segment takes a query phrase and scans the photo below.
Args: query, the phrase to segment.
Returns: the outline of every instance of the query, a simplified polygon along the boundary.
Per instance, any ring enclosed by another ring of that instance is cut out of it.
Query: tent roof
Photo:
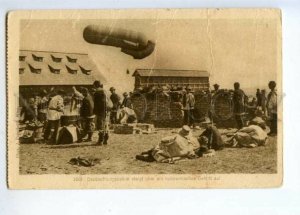
[[[177,70],[159,69],[137,69],[133,74],[133,76],[152,77],[209,77],[209,73],[207,71],[193,70]]]
[[[87,54],[77,53],[66,53],[50,52],[42,51],[20,50],[20,56],[26,56],[25,61],[20,61],[20,68],[24,68],[26,70],[21,74],[19,75],[20,79],[20,86],[41,85],[92,85],[95,80],[99,80],[102,82],[106,81],[104,77],[97,68],[93,61],[89,57]],[[86,69],[87,65],[91,72],[89,75],[85,74],[81,71],[80,66]],[[43,61],[41,62],[34,60],[32,56],[33,54],[39,57],[39,56],[43,57]],[[67,56],[71,56],[77,59],[76,63],[70,63],[67,58]],[[41,73],[39,74],[32,72],[29,65],[36,69],[41,69]],[[51,72],[49,66],[55,69],[60,69],[60,73],[58,74]],[[51,55],[58,58],[62,58],[61,62],[54,62]],[[72,69],[76,69],[78,72],[73,74],[68,71],[67,66]]]

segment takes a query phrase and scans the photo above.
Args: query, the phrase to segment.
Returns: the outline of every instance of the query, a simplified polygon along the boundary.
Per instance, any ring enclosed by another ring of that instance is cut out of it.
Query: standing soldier
[[[186,89],[186,94],[184,94],[183,99],[184,118],[184,123],[185,125],[194,126],[194,114],[195,98],[192,92],[192,89],[189,85]]]
[[[49,100],[47,95],[47,91],[43,90],[42,92],[41,90],[40,96],[41,98],[38,104],[37,105],[37,119],[41,122],[45,122],[47,118],[47,110],[48,102]]]
[[[260,106],[261,108],[262,104],[262,94],[260,90],[261,89],[257,89],[256,95],[257,105],[258,106]]]
[[[117,118],[117,114],[119,110],[121,102],[120,104],[121,97],[120,99],[120,96],[116,93],[116,89],[113,87],[111,87],[110,90],[111,94],[110,98],[113,104],[113,106],[111,110],[111,114],[110,116],[111,122],[112,124],[116,124],[118,120]]]
[[[48,120],[45,130],[44,137],[44,139],[48,140],[51,132],[52,127],[54,129],[54,133],[53,133],[51,141],[52,143],[56,143],[56,139],[58,131],[60,124],[60,119],[63,114],[64,110],[64,106],[63,95],[66,93],[62,90],[58,90],[57,95],[52,98],[49,103],[48,108],[47,118]]]
[[[243,127],[244,127],[244,121],[243,119],[244,109],[245,93],[240,88],[240,84],[237,82],[235,82],[234,85],[233,102],[233,112],[235,116],[236,122],[239,129]]]
[[[97,129],[99,132],[99,136],[97,144],[102,146],[102,144],[106,145],[109,137],[108,131],[107,118],[109,115],[109,100],[108,96],[106,92],[103,88],[100,82],[101,81],[95,81],[93,85],[94,85],[95,89],[94,98],[94,113],[96,116],[97,125]]]
[[[217,83],[213,85],[214,89],[214,90],[211,92],[215,94],[219,91],[219,87],[220,87]]]
[[[266,111],[267,113],[266,108],[267,99],[266,96],[266,90],[263,89],[261,92],[261,104],[262,110],[265,116],[266,116]]]
[[[94,122],[94,117],[95,119],[94,112],[94,103],[93,99],[89,93],[87,88],[83,88],[82,91],[83,98],[82,100],[82,104],[80,110],[80,115],[82,119],[82,125],[83,131],[81,136],[82,138],[88,135],[88,137],[85,141],[90,142],[88,141],[92,141],[92,137],[95,125]]]
[[[270,81],[268,85],[270,90],[271,90],[269,94],[268,93],[267,104],[268,114],[270,118],[271,123],[270,127],[270,131],[269,135],[276,135],[277,133],[277,95],[275,87],[276,87],[276,82],[274,81]]]

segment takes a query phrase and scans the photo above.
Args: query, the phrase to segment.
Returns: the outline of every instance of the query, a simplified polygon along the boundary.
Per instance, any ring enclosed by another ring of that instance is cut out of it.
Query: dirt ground
[[[221,173],[276,173],[277,148],[276,137],[270,137],[268,145],[255,148],[226,148],[221,151],[217,151],[215,157],[200,158],[180,161],[174,164],[156,163],[157,162],[150,163],[139,161],[135,159],[136,155],[151,148],[159,142],[161,138],[168,135],[172,135],[174,130],[170,129],[166,130],[163,129],[154,134],[134,134],[130,135],[110,134],[109,144],[106,146],[96,146],[95,142],[98,134],[94,133],[94,142],[79,143],[67,145],[26,144],[20,144],[20,174],[171,174],[169,173],[178,174]],[[68,164],[69,160],[77,157],[90,157],[100,159],[100,163],[90,167],[86,167]],[[193,135],[199,135],[202,130],[196,130]]]

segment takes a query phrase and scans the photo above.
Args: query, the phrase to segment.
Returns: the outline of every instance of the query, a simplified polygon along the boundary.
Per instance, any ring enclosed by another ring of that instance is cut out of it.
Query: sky
[[[21,32],[20,49],[65,52],[78,52],[87,53],[96,64],[99,70],[106,78],[105,88],[113,86],[120,92],[133,91],[134,81],[132,74],[136,68],[150,69],[148,68],[160,69],[207,70],[210,75],[210,84],[218,83],[223,88],[232,88],[234,82],[239,81],[243,89],[267,88],[269,80],[276,80],[277,66],[277,42],[278,36],[276,22],[270,19],[215,19],[211,20],[203,19],[172,19],[151,20],[135,19],[129,20],[125,19],[113,20],[103,19],[101,20],[22,20],[20,32]],[[149,56],[143,59],[136,59],[121,52],[119,48],[101,45],[89,44],[82,37],[83,29],[91,24],[112,28],[121,28],[144,33],[147,39],[154,41],[156,44],[154,52]],[[129,70],[130,74],[125,73]]]

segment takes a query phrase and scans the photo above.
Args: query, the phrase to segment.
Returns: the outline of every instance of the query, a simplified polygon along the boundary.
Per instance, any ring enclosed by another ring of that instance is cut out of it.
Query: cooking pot
[[[61,118],[61,126],[67,126],[73,124],[77,124],[78,120],[79,120],[79,116],[77,115],[62,115]]]

